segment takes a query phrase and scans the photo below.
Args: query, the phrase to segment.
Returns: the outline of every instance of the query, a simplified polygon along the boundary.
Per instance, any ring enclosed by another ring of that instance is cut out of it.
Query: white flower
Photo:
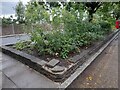
[[[35,43],[36,42],[31,42],[31,45],[34,45]]]

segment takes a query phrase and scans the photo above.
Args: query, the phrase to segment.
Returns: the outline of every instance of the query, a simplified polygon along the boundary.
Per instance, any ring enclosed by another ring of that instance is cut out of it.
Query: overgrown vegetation
[[[80,52],[80,48],[91,44],[94,42],[99,40],[103,38],[107,34],[111,31],[111,26],[108,22],[104,21],[94,22],[89,22],[89,20],[83,20],[83,19],[74,8],[69,11],[64,8],[53,7],[49,13],[47,10],[48,8],[41,7],[41,6],[39,7],[39,4],[35,4],[34,2],[36,9],[29,6],[27,12],[26,10],[27,17],[27,21],[32,24],[35,23],[37,24],[33,27],[33,31],[31,33],[31,41],[27,44],[25,44],[29,42],[22,42],[18,43],[15,45],[17,49],[21,50],[27,48],[32,48],[36,50],[40,55],[44,55],[48,54],[50,55],[59,57],[64,58],[68,58],[69,54],[72,52]],[[45,23],[43,22],[49,23],[52,27],[51,26],[52,30],[50,31],[45,31],[44,28],[40,27],[38,23]],[[41,8],[40,10],[43,10],[38,13],[34,10],[39,10]],[[34,13],[30,14],[31,9],[32,9]],[[48,18],[52,16],[52,20],[51,20]],[[25,47],[28,46],[30,47]]]
[[[9,25],[16,22],[15,18],[14,20],[12,16],[11,16],[8,18],[3,17],[2,20],[2,25],[4,26]]]
[[[20,24],[25,23],[25,7],[21,1],[19,1],[19,2],[16,6],[15,10],[16,12],[15,16],[17,17],[16,21]]]

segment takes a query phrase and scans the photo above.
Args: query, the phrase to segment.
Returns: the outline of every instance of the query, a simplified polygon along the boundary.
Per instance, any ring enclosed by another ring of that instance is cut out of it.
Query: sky
[[[0,13],[0,17],[4,17],[2,16],[9,17],[11,15],[13,15],[14,17],[15,11],[15,7],[19,1],[19,0],[4,0],[0,0],[0,11],[1,9]],[[31,1],[29,0],[20,0],[21,1],[22,1],[24,5],[28,3],[27,2]]]
[[[27,2],[31,1],[29,0],[0,0],[0,17],[8,17],[12,15],[14,18],[15,14],[15,8],[18,2],[21,1],[22,1],[24,5],[28,3]],[[42,0],[45,1],[47,0]],[[66,0],[68,1],[70,0]]]
[[[31,0],[0,0],[0,2],[17,2],[21,1],[25,4]]]

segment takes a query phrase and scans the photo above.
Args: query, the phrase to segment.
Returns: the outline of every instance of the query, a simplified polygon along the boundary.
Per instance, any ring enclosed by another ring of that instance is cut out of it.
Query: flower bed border
[[[72,62],[71,66],[68,68],[64,68],[64,70],[60,72],[51,72],[51,69],[47,68],[46,65],[47,62],[44,62],[44,60],[38,58],[31,55],[25,53],[21,51],[16,50],[7,46],[0,46],[1,49],[0,50],[4,53],[11,56],[12,57],[21,62],[27,65],[37,71],[43,74],[52,80],[56,82],[62,82],[66,80],[71,74],[75,72],[76,69],[86,61],[86,59],[87,59],[93,55],[95,53],[105,44],[115,35],[119,32],[119,30],[115,32],[114,32],[108,36],[107,37],[107,38],[103,40],[103,41],[98,44],[100,45],[95,45],[95,47],[91,48],[88,52],[81,56],[81,55],[74,56],[74,57],[72,58],[77,60],[74,60],[76,62]],[[78,58],[76,59],[76,56]],[[57,66],[56,64],[55,66]]]

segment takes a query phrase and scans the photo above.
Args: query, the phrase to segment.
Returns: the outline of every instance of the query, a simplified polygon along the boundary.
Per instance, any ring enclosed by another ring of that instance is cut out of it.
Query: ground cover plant
[[[28,53],[31,53],[33,50],[40,55],[49,55],[57,57],[64,58],[62,59],[68,58],[70,53],[76,53],[80,52],[82,47],[88,46],[99,40],[103,39],[105,36],[111,32],[111,26],[109,22],[105,21],[93,22],[88,21],[90,20],[83,20],[82,15],[81,16],[80,12],[78,16],[78,12],[80,11],[73,9],[72,7],[70,11],[66,10],[65,7],[61,8],[62,7],[54,7],[50,10],[51,12],[51,13],[47,11],[49,8],[45,6],[43,7],[39,7],[38,3],[34,3],[35,5],[35,7],[33,7],[27,6],[26,15],[27,16],[26,20],[29,24],[33,24],[34,23],[33,29],[30,33],[30,35],[31,39],[28,41],[22,41],[17,43],[12,47],[14,47],[19,50],[28,50]],[[46,23],[51,25],[51,29],[50,31],[46,31],[43,27],[40,27],[39,23]],[[32,9],[33,11],[32,15],[30,11]],[[37,13],[37,10],[42,10],[38,12],[40,13]],[[51,18],[49,20],[49,17],[53,17]]]

